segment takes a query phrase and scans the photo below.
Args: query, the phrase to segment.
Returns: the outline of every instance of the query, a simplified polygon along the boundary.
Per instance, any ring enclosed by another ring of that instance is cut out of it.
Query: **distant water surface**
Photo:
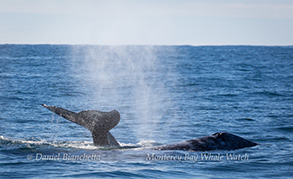
[[[0,45],[0,178],[17,178],[21,177],[36,178],[90,178],[94,177],[149,178],[248,178],[254,177],[271,178],[292,178],[293,172],[293,47],[239,46],[90,46],[65,45]],[[121,113],[121,121],[111,132],[121,144],[121,149],[94,146],[89,131],[58,116],[43,108],[40,104],[56,105],[76,112],[88,109],[107,111],[115,109]],[[214,132],[226,131],[264,145],[233,151],[193,152],[179,151],[155,151],[148,149],[148,147],[180,141],[213,134]],[[223,157],[217,161],[217,156]]]

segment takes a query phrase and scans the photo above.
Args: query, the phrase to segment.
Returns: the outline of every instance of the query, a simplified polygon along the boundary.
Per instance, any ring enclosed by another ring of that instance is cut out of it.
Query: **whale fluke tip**
[[[47,105],[45,104],[40,104],[44,107],[47,107]]]

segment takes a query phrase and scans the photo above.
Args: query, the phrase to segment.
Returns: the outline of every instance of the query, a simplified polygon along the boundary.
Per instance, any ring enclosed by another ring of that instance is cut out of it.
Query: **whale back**
[[[161,150],[176,150],[195,151],[201,151],[222,150],[234,150],[243,148],[248,147],[250,147],[258,145],[258,144],[233,134],[225,132],[221,132],[223,133],[216,133],[210,136],[202,137],[189,140],[177,143],[160,146],[154,149]]]
[[[216,138],[218,145],[219,143],[219,148],[222,150],[234,150],[243,148],[248,147],[252,147],[258,145],[257,143],[253,142],[238,136],[227,132],[224,132],[220,133],[216,133],[211,136],[214,136]]]

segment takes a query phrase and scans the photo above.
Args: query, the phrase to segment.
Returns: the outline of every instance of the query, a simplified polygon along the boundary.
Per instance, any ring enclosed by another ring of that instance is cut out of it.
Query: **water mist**
[[[165,121],[164,116],[171,108],[170,96],[165,86],[166,70],[162,63],[157,57],[156,52],[152,46],[79,46],[73,48],[73,67],[75,76],[80,83],[80,88],[84,93],[84,98],[80,102],[83,107],[87,109],[94,109],[108,111],[116,109],[120,112],[121,116],[120,124],[115,128],[124,128],[132,131],[126,131],[125,134],[133,133],[137,140],[154,140],[156,135],[160,133],[160,128]]]

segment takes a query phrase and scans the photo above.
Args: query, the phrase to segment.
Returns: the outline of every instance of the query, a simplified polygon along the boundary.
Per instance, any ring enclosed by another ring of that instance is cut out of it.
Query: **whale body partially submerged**
[[[191,140],[183,141],[178,143],[170,144],[165,145],[156,147],[155,149],[160,150],[175,150],[196,151],[201,151],[222,150],[234,150],[248,147],[252,147],[258,145],[258,144],[233,134],[225,132],[221,132],[223,133],[216,133],[212,135],[204,137],[192,139]]]
[[[96,110],[87,110],[76,113],[63,108],[58,107],[54,106],[49,106],[41,104],[46,108],[70,121],[80,125],[86,128],[91,132],[93,139],[94,144],[101,146],[119,146],[119,144],[113,135],[109,131],[113,128],[119,123],[120,119],[120,115],[118,111],[114,110],[108,112],[104,112]],[[225,132],[220,133],[216,133],[210,136],[202,137],[176,143],[159,146],[152,148],[158,150],[175,150],[198,151],[223,150],[234,150],[243,148],[248,147],[252,147],[258,145],[258,144],[240,137],[236,135]]]

